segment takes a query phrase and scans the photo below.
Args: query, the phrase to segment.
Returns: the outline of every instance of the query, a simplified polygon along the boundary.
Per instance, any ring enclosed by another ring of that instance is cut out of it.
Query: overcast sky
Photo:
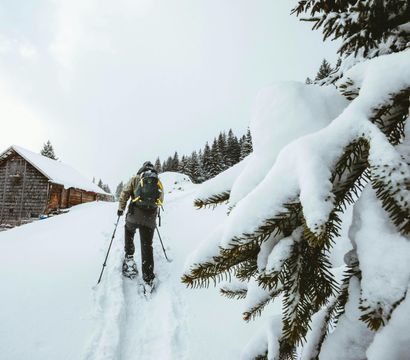
[[[334,64],[336,60],[336,44],[331,42],[322,43],[321,33],[311,31],[309,23],[301,22],[289,13],[296,1],[282,0],[0,0],[0,152],[14,143],[37,152],[49,138],[59,157],[89,177],[101,178],[114,189],[120,180],[127,180],[145,160],[154,161],[158,154],[162,160],[176,150],[183,155],[200,148],[222,130],[233,128],[238,135],[244,133],[248,124],[252,102],[259,89],[275,81],[290,80],[304,81],[307,76],[313,77],[324,56]]]

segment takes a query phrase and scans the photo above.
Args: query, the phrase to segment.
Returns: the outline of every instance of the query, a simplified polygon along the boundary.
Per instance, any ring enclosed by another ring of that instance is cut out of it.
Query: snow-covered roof
[[[75,188],[102,194],[106,194],[109,195],[96,185],[90,181],[76,170],[70,166],[59,161],[53,160],[49,158],[15,145],[13,145],[2,153],[0,155],[0,161],[6,158],[15,152],[21,156],[53,183],[63,185],[66,189],[71,188]]]

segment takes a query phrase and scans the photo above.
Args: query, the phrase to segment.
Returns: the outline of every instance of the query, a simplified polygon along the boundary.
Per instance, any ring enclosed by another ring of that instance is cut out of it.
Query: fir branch
[[[215,208],[216,206],[226,202],[229,200],[230,192],[231,191],[224,191],[224,192],[210,196],[210,197],[202,199],[200,198],[194,200],[194,205],[199,209],[211,206]]]
[[[372,186],[376,193],[377,198],[382,202],[382,206],[389,215],[390,218],[393,223],[399,230],[401,234],[406,235],[410,234],[410,213],[409,209],[410,205],[404,196],[410,199],[410,178],[406,177],[398,181],[392,177],[392,173],[400,173],[402,174],[409,173],[409,165],[403,160],[403,162],[394,166],[393,167],[387,164],[384,165],[382,170],[380,170],[381,166],[376,166],[372,167]]]
[[[263,354],[259,355],[254,358],[254,360],[268,360],[268,351],[266,350],[267,351]]]
[[[336,302],[336,298],[332,299],[323,310],[325,313],[319,329],[320,335],[317,340],[317,341],[312,348],[312,352],[309,355],[309,360],[319,360],[319,356],[323,343],[329,332],[332,322],[332,312],[334,308]]]
[[[257,274],[258,270],[257,263],[257,258],[255,257],[241,263],[236,267],[235,272],[235,277],[239,279],[241,281],[248,281]]]
[[[291,256],[285,263],[283,276],[284,292],[283,303],[284,313],[283,324],[284,322],[283,337],[289,344],[298,345],[305,341],[306,334],[310,327],[309,323],[312,315],[327,303],[329,297],[334,295],[337,291],[336,283],[330,271],[331,265],[324,250],[316,247],[310,247],[305,239],[295,244]]]
[[[247,294],[247,289],[245,288],[237,289],[235,290],[224,287],[221,287],[220,289],[220,293],[224,296],[230,299],[236,299],[238,300],[246,298]]]
[[[181,279],[181,281],[190,287],[196,288],[197,287],[209,287],[210,280],[213,280],[214,285],[223,280],[230,280],[232,273],[239,264],[251,258],[256,257],[260,249],[258,241],[253,241],[245,244],[238,244],[229,249],[220,248],[220,254],[216,256],[210,261],[200,264],[196,264],[190,269],[189,274],[184,274]]]
[[[351,279],[355,277],[361,280],[361,272],[359,267],[359,263],[356,261],[348,267],[344,274],[339,290],[335,304],[332,306],[330,314],[335,326],[339,319],[345,312],[345,306],[348,300],[349,296],[348,290]]]
[[[280,288],[269,293],[262,299],[256,304],[254,305],[248,310],[243,313],[243,319],[248,322],[251,320],[253,320],[257,317],[259,317],[264,309],[268,304],[276,299],[278,295],[280,295],[283,290],[284,289]]]
[[[286,340],[281,339],[280,341],[279,339],[279,360],[297,360],[297,355],[296,346],[292,345],[285,341]]]
[[[359,308],[363,313],[360,318],[372,331],[377,331],[388,323],[394,311],[402,302],[407,297],[407,289],[400,298],[396,302],[392,304],[390,308],[386,310],[384,306],[383,307],[381,303],[377,303],[376,307],[372,306],[366,305],[366,300],[361,299]]]
[[[349,100],[354,100],[359,94],[359,90],[360,90],[355,84],[353,80],[349,78],[347,78],[343,83],[338,86],[338,89],[343,96]]]

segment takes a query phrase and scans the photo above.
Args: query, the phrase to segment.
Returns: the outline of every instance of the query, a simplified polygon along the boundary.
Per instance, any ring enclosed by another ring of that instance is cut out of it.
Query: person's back
[[[125,257],[123,265],[123,274],[128,277],[133,278],[139,275],[133,256],[135,251],[134,240],[136,229],[139,229],[141,248],[141,258],[142,276],[144,281],[148,286],[153,287],[155,278],[152,242],[153,237],[156,226],[156,220],[160,206],[162,206],[164,196],[163,187],[151,162],[145,162],[142,168],[129,181],[124,187],[119,199],[118,215],[120,216],[124,213],[128,200],[131,199],[126,216],[125,223]]]

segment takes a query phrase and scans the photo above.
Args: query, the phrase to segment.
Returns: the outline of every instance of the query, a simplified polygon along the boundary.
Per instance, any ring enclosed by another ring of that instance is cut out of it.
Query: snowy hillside
[[[165,261],[157,235],[154,239],[154,253],[157,273],[160,283],[158,290],[149,303],[139,295],[132,281],[123,279],[120,272],[123,253],[123,217],[120,223],[102,283],[95,287],[116,220],[116,203],[89,203],[72,208],[69,213],[0,233],[0,254],[2,294],[0,298],[0,342],[1,358],[12,360],[29,359],[85,359],[89,360],[106,359],[200,359],[235,359],[239,357],[242,346],[254,331],[256,324],[246,324],[241,318],[241,304],[220,297],[216,291],[186,289],[180,281],[187,257],[216,225],[226,210],[223,206],[215,210],[195,210],[192,205],[198,186],[190,183],[189,179],[179,174],[165,173],[161,177],[167,191],[162,223],[160,231],[169,256],[174,260],[170,264]],[[234,337],[225,329],[236,329]],[[137,245],[136,260],[140,263]]]
[[[180,173],[172,172],[165,172],[160,174],[160,179],[164,186],[165,192],[165,196],[170,196],[168,195],[173,194],[174,199],[175,194],[184,191],[189,191],[194,189],[194,185],[189,177],[189,176]]]

